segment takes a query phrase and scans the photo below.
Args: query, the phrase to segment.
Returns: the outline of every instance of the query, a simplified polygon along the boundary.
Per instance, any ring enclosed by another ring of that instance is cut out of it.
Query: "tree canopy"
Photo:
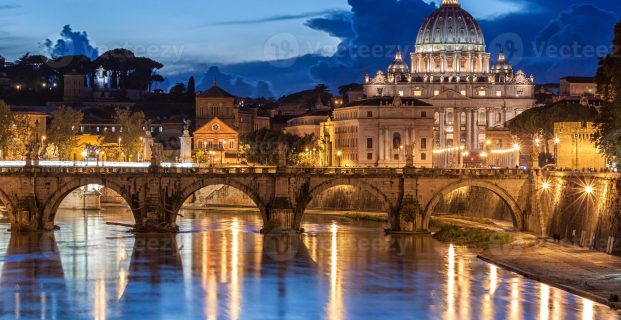
[[[621,159],[621,93],[621,53],[621,21],[615,28],[615,37],[613,43],[613,51],[607,56],[600,60],[598,72],[595,78],[598,88],[598,93],[602,96],[604,103],[599,116],[596,122],[597,126],[596,141],[599,149],[601,150],[609,157]]]
[[[596,120],[598,113],[596,108],[584,106],[576,102],[562,101],[547,106],[532,108],[522,113],[508,122],[508,127],[514,135],[532,135],[537,134],[541,128],[547,139],[552,139],[554,132],[554,122],[578,122],[587,121],[592,122]]]
[[[118,127],[115,131],[110,130],[106,131],[104,138],[106,142],[114,144],[114,143],[118,144],[118,154],[116,158],[125,160],[134,161],[138,159],[138,153],[142,152],[142,139],[147,128],[147,122],[144,113],[140,112],[134,112],[127,108],[116,108],[115,123]]]
[[[242,136],[241,141],[241,149],[242,153],[249,162],[256,163],[263,165],[276,165],[278,161],[278,149],[280,144],[285,145],[288,165],[297,165],[310,164],[308,157],[305,157],[306,149],[311,149],[316,146],[316,140],[313,135],[309,135],[302,137],[281,132],[277,132],[266,129],[262,129]]]
[[[77,146],[79,129],[83,119],[84,115],[83,113],[67,107],[61,107],[52,113],[52,119],[47,131],[47,142],[55,147],[55,152],[59,157],[61,159],[65,160],[69,158],[69,155],[72,149]]]

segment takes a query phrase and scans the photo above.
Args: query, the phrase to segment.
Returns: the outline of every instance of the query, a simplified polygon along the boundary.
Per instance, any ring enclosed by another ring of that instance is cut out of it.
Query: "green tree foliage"
[[[287,161],[289,165],[310,165],[312,161],[309,157],[309,153],[305,150],[311,150],[316,147],[317,141],[313,135],[309,135],[302,137],[281,132],[276,132],[266,129],[262,129],[243,136],[241,139],[241,150],[242,154],[249,162],[264,165],[276,165],[278,161],[278,151],[279,145],[284,145],[287,152]]]
[[[609,158],[621,159],[621,93],[621,59],[621,22],[615,27],[615,37],[613,43],[613,51],[607,56],[600,61],[600,65],[595,80],[598,87],[598,93],[602,96],[604,103],[599,116],[596,122],[597,126],[597,131],[595,137],[598,148],[604,152]]]
[[[0,120],[2,124],[0,127],[0,149],[3,160],[6,158],[9,145],[11,141],[13,132],[11,124],[13,123],[14,116],[7,104],[2,100],[0,100]]]
[[[595,120],[598,114],[596,109],[592,107],[587,107],[575,102],[563,101],[546,106],[533,108],[525,111],[508,122],[508,127],[514,135],[532,135],[537,134],[541,128],[545,137],[548,140],[554,138],[554,122],[574,122],[587,121],[591,122]]]
[[[133,112],[128,108],[116,108],[115,123],[117,127],[115,131],[107,130],[104,136],[104,141],[108,143],[118,144],[118,149],[122,152],[122,156],[116,157],[119,160],[136,161],[138,153],[142,151],[142,138],[144,135],[147,124],[144,113],[140,112]]]
[[[73,148],[77,146],[79,129],[85,114],[68,107],[61,107],[52,113],[52,119],[49,126],[47,136],[47,142],[54,146],[55,151],[54,154],[58,154],[59,158],[64,160],[68,159],[70,153]]]

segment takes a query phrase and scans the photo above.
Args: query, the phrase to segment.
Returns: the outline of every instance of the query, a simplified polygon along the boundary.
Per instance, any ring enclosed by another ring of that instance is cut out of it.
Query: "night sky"
[[[410,52],[422,21],[434,8],[433,1],[411,0],[292,0],[288,1],[266,0],[207,1],[203,0],[170,1],[70,0],[41,1],[29,0],[0,0],[0,55],[12,60],[27,52],[40,53],[52,56],[67,54],[83,54],[93,57],[115,47],[125,47],[142,56],[148,56],[167,65],[161,72],[167,78],[166,87],[195,75],[200,90],[217,78],[220,85],[238,95],[279,95],[308,88],[320,83],[326,83],[333,89],[350,82],[361,82],[364,73],[386,68],[397,47]],[[498,51],[502,48],[512,63],[529,74],[534,74],[538,83],[557,82],[560,77],[568,75],[594,75],[598,57],[610,50],[613,26],[621,16],[621,1],[601,0],[462,0],[462,5],[479,20],[494,62]],[[277,58],[290,60],[274,62]]]

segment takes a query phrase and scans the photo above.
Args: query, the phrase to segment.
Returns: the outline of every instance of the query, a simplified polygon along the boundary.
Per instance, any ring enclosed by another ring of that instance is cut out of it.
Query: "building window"
[[[163,126],[162,128],[160,125],[159,130],[160,133],[163,132]]]
[[[234,141],[232,138],[229,142],[229,149],[234,149]]]
[[[373,154],[371,153],[367,153],[367,160],[373,160]]]
[[[420,90],[415,90],[414,92],[414,96],[418,97],[422,96],[422,91]]]
[[[421,153],[421,159],[422,161],[426,161],[427,160],[427,156],[426,155],[428,154],[424,153]]]
[[[502,96],[502,92],[500,91],[496,91],[496,95],[497,97],[501,97]]]
[[[466,96],[467,96],[467,94],[466,90],[461,90],[460,93],[461,95]]]
[[[399,154],[394,154],[393,160],[394,159],[395,161],[399,161],[400,159]]]
[[[422,111],[421,114],[421,118],[426,118],[427,117],[427,113],[424,111]]]
[[[100,127],[96,127],[96,132],[100,132]]]
[[[204,148],[205,146],[203,144],[203,140],[197,140],[197,148]]]
[[[479,96],[486,96],[486,91],[484,90],[479,90],[478,93]]]
[[[371,138],[367,138],[367,147],[368,149],[372,149],[373,147],[373,139]]]
[[[396,131],[393,135],[393,149],[399,149],[401,145],[401,134],[397,132]]]
[[[383,88],[377,88],[377,95],[379,96],[383,96]]]
[[[113,133],[117,130],[115,129],[117,128],[113,127],[111,129]]]
[[[400,97],[403,97],[404,96],[404,92],[405,91],[401,90],[398,92]]]
[[[370,118],[374,117],[373,116],[373,112],[372,111],[368,111],[367,113],[367,117]]]
[[[440,91],[438,90],[434,90],[434,96],[438,96],[440,93]]]
[[[421,138],[421,142],[420,149],[422,150],[426,150],[427,148],[427,139],[425,138]]]

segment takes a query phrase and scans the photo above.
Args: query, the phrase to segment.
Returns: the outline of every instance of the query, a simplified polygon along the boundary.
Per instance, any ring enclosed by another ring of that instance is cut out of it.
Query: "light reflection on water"
[[[426,237],[384,236],[382,225],[375,223],[345,223],[322,217],[308,217],[304,226],[308,233],[294,236],[264,236],[259,234],[260,220],[256,215],[238,215],[186,211],[179,222],[182,230],[194,230],[176,235],[150,234],[130,235],[121,227],[104,225],[106,221],[132,222],[131,214],[108,209],[104,213],[68,211],[59,214],[57,223],[63,228],[55,233],[11,235],[5,232],[0,233],[0,318],[65,319],[71,318],[100,319],[136,318],[278,319],[293,318],[325,319],[380,318],[409,319],[616,319],[620,315],[602,306],[552,287],[523,278],[476,259],[474,254],[463,248],[443,244]]]

